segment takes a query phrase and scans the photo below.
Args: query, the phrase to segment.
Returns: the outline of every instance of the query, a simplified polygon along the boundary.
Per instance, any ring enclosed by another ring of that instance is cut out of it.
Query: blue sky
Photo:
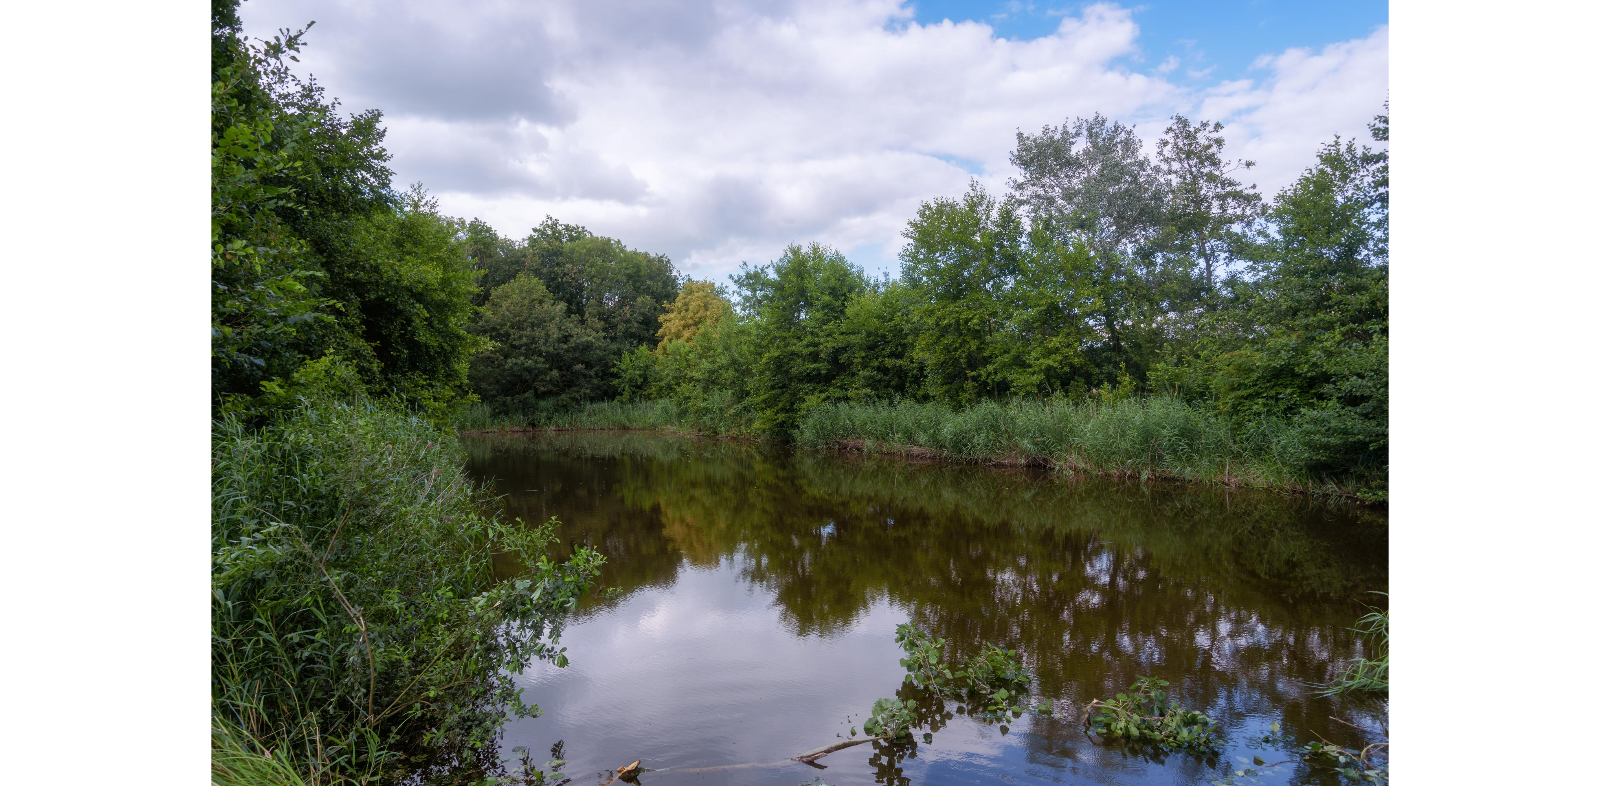
[[[1369,0],[1344,0],[1340,2],[1285,2],[1281,0],[1217,0],[1210,2],[1147,2],[1128,5],[1140,30],[1139,48],[1142,58],[1125,58],[1128,69],[1151,70],[1172,55],[1181,59],[1185,68],[1200,71],[1215,69],[1200,79],[1211,82],[1246,77],[1251,64],[1261,55],[1299,47],[1319,48],[1327,44],[1359,38],[1388,22],[1388,3]],[[1091,3],[1076,3],[919,0],[913,3],[916,21],[923,24],[969,20],[989,24],[999,36],[1023,41],[1054,34],[1065,12],[1076,12]]]
[[[745,262],[770,262],[790,243],[823,242],[875,273],[894,273],[904,225],[926,199],[959,196],[974,178],[991,191],[1004,191],[1016,134],[1099,112],[1134,125],[1149,144],[1174,112],[1227,124],[1228,156],[1258,161],[1250,176],[1268,198],[1292,180],[1334,134],[1360,138],[1388,92],[1387,6],[1374,3],[962,3],[892,0],[547,0],[539,3],[330,0],[250,0],[241,8],[247,34],[260,36],[315,20],[299,65],[351,109],[382,109],[398,185],[422,181],[450,215],[483,218],[507,236],[524,237],[546,214],[672,258],[682,272],[718,280]]]

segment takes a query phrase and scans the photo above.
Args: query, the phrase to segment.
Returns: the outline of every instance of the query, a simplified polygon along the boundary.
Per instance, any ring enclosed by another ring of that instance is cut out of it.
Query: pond
[[[508,723],[502,749],[525,748],[536,766],[557,754],[574,786],[605,781],[608,771],[638,759],[646,784],[926,784],[991,783],[1209,784],[1258,756],[1275,763],[1284,749],[1321,738],[1354,748],[1386,737],[1386,704],[1373,699],[1321,698],[1315,685],[1363,650],[1351,626],[1387,589],[1387,518],[1383,511],[1271,493],[1069,476],[1040,470],[992,468],[624,432],[465,436],[471,472],[494,485],[508,515],[532,522],[559,517],[563,549],[589,543],[607,557],[599,582],[613,592],[582,603],[562,636],[571,665],[538,664],[519,677],[526,701],[542,706],[544,715]],[[832,753],[812,767],[788,758],[859,734],[876,698],[907,694],[894,630],[907,621],[948,640],[951,655],[964,658],[986,641],[1017,649],[1035,676],[1033,695],[1066,707],[1058,718],[1029,713],[1002,722],[952,712],[915,730],[916,747],[861,745]],[[1077,707],[1123,690],[1141,674],[1166,679],[1176,702],[1216,718],[1227,743],[1218,757],[1136,751],[1083,733]],[[1264,783],[1335,783],[1329,772],[1294,763],[1266,771]],[[1279,722],[1288,744],[1252,743]]]

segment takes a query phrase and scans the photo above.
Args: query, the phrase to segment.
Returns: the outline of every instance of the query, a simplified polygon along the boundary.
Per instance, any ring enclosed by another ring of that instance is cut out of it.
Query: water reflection
[[[1041,695],[1074,705],[1114,692],[1144,673],[1171,680],[1173,693],[1222,721],[1239,755],[1245,738],[1279,719],[1290,736],[1356,744],[1360,734],[1328,717],[1369,725],[1382,710],[1316,697],[1307,684],[1328,677],[1331,662],[1360,653],[1348,626],[1387,584],[1386,521],[1381,513],[1270,494],[1055,478],[1038,472],[929,464],[634,434],[568,434],[468,439],[472,471],[495,481],[509,514],[533,521],[559,515],[566,546],[589,542],[609,557],[600,581],[622,595],[584,604],[565,638],[575,666],[528,673],[528,698],[550,709],[547,717],[512,725],[507,742],[542,750],[563,739],[572,774],[642,759],[656,770],[784,759],[859,727],[874,698],[895,694],[901,680],[893,626],[907,619],[949,640],[953,654],[966,655],[987,639],[1016,646],[1036,672]],[[1157,760],[1090,743],[1069,719],[1023,718],[1008,728],[957,716],[911,759],[855,749],[826,758],[825,782],[979,782],[1000,776],[1027,781],[1207,783],[1221,774],[1206,762],[1184,754]],[[798,783],[816,774],[795,766],[692,774],[646,773],[646,780]],[[1314,773],[1283,769],[1268,782],[1322,782]]]

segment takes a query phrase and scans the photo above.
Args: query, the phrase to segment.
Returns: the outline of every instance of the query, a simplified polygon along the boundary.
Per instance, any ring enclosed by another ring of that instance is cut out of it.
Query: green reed
[[[1389,656],[1388,611],[1374,608],[1369,613],[1361,618],[1352,629],[1362,636],[1364,645],[1372,657],[1355,658],[1330,682],[1321,686],[1323,696],[1355,692],[1372,692],[1387,693],[1389,686],[1388,672]],[[1387,595],[1380,592],[1374,594]]]
[[[795,434],[797,443],[813,447],[850,446],[874,452],[924,452],[956,460],[1044,464],[1067,469],[1141,477],[1165,477],[1196,481],[1283,488],[1326,489],[1338,487],[1305,471],[1305,451],[1298,432],[1284,422],[1268,420],[1240,426],[1212,411],[1167,397],[1113,401],[985,401],[964,409],[906,401],[891,403],[830,403],[813,408],[803,417]]]

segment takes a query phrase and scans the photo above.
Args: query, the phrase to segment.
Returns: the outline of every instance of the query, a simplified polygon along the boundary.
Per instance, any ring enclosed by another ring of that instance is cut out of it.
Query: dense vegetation
[[[1021,173],[1004,195],[991,194],[975,181],[964,196],[926,201],[905,229],[900,277],[875,281],[836,250],[817,244],[791,246],[768,265],[744,265],[728,286],[690,280],[673,296],[671,263],[548,219],[525,241],[509,242],[478,223],[472,227],[485,311],[477,329],[497,347],[473,360],[473,382],[484,403],[460,423],[473,427],[510,423],[596,427],[663,427],[897,449],[916,448],[962,458],[1044,460],[1067,466],[1287,487],[1354,487],[1381,498],[1387,476],[1387,153],[1345,141],[1329,142],[1297,181],[1269,202],[1235,177],[1253,164],[1223,159],[1222,126],[1175,116],[1151,157],[1128,126],[1099,117],[1018,135],[1013,161]],[[1386,115],[1371,125],[1375,140],[1388,140]]]
[[[285,67],[301,44],[297,33],[250,45],[240,34],[236,0],[213,4],[212,71],[212,638],[213,781],[220,783],[455,782],[498,769],[497,739],[508,709],[529,714],[510,678],[538,658],[565,662],[557,641],[562,620],[598,570],[600,555],[580,547],[559,563],[548,558],[555,522],[526,527],[486,515],[488,499],[465,475],[463,452],[443,419],[472,398],[467,385],[471,360],[492,346],[477,334],[476,271],[463,246],[470,226],[441,215],[422,189],[393,190],[377,112],[343,116],[314,83],[297,81]]]

